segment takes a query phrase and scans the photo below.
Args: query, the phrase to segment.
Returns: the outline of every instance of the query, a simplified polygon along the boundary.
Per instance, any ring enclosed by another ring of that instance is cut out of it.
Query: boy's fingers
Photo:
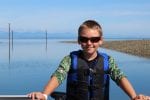
[[[150,96],[146,96],[146,98],[145,96],[146,100],[150,100]]]
[[[34,99],[36,96],[35,97],[36,93],[34,92],[31,93],[27,95],[29,96],[27,97],[32,98],[32,100],[34,100]]]
[[[146,96],[141,94],[139,96],[138,94],[138,99],[143,100],[150,100],[150,96]]]

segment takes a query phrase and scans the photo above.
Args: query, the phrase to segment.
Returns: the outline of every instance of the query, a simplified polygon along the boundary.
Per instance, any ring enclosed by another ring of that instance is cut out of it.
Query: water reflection
[[[0,86],[0,94],[24,94],[28,93],[32,91],[42,91],[45,84],[46,84],[52,73],[57,67],[61,59],[70,52],[74,50],[76,50],[80,48],[77,44],[71,44],[59,43],[60,40],[48,40],[47,43],[47,53],[45,50],[45,40],[37,40],[39,39],[31,40],[21,40],[17,39],[19,40],[14,40],[14,48],[13,52],[11,55],[10,65],[8,62],[8,45],[6,40],[3,40],[0,45],[0,81],[1,79]],[[147,84],[150,84],[150,79],[147,77],[150,76],[149,72],[150,68],[150,60],[148,59],[138,57],[105,49],[100,49],[101,52],[106,52],[111,55],[115,58],[118,64],[118,65],[126,74],[138,93],[143,93],[149,95],[150,86]],[[129,99],[122,91],[121,89],[117,87],[115,83],[111,81],[110,96],[112,100],[116,100],[120,97],[124,100],[125,100]],[[65,91],[65,81],[57,90],[61,91]]]

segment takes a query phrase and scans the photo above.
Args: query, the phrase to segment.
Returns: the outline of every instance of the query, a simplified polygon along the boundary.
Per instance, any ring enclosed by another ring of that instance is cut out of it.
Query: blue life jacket
[[[67,100],[109,100],[109,75],[105,73],[107,73],[109,69],[109,57],[107,54],[103,53],[98,53],[98,58],[93,68],[89,68],[89,67],[86,62],[82,57],[80,57],[82,51],[80,50],[78,51],[74,51],[70,53],[71,61],[71,65],[70,69],[68,73],[67,80],[67,87],[66,91],[67,95]]]

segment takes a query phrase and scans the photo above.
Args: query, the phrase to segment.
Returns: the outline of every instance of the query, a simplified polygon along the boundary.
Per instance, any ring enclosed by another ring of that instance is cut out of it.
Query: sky
[[[72,33],[76,34],[78,29],[79,25],[86,20],[90,19],[98,21],[101,26],[102,26],[104,34],[107,35],[114,36],[112,35],[118,36],[116,35],[125,36],[127,35],[132,36],[139,36],[150,37],[150,0],[0,0],[0,32],[7,32],[8,30],[8,23],[10,23],[12,31],[13,30],[19,32],[35,32],[48,30],[48,33]]]

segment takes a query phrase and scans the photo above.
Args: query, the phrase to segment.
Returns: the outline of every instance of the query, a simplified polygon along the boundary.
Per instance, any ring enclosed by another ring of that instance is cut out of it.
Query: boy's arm
[[[52,93],[59,85],[60,84],[64,81],[62,80],[65,80],[67,73],[69,70],[71,62],[70,56],[65,56],[61,62],[58,68],[55,72],[55,74],[54,72],[51,78],[48,82],[48,83],[45,87],[43,93],[44,94],[48,95]]]
[[[128,80],[127,79],[125,75],[117,66],[113,57],[110,56],[109,59],[109,63],[110,69],[109,70],[109,74],[112,80],[114,80],[118,86],[120,86],[125,93],[132,99],[136,97],[136,94],[132,86]]]
[[[131,99],[132,100],[134,100],[135,96],[136,98],[136,93],[134,89],[131,84],[126,77],[124,77],[120,80],[119,85],[122,89]]]
[[[54,90],[54,89],[58,87],[59,84],[57,79],[54,75],[48,82],[46,86],[45,87],[44,91],[42,92],[30,92],[32,93],[28,94],[28,97],[32,98],[32,100],[38,100],[36,99],[41,100],[47,100],[49,94],[51,94]]]
[[[37,98],[39,100],[46,100],[48,95],[50,95],[55,89],[56,88],[60,85],[58,84],[61,84],[64,79],[65,79],[66,75],[69,70],[70,66],[70,62],[71,60],[69,56],[68,56],[64,57],[64,58],[61,62],[59,67],[57,69],[53,74],[51,78],[48,82],[43,91],[44,92],[33,92],[27,95],[31,98],[33,99],[31,100],[36,100],[33,98]]]
[[[43,94],[49,95],[50,94],[59,86],[59,83],[56,77],[54,76],[52,76],[52,77],[48,82],[44,89]]]

